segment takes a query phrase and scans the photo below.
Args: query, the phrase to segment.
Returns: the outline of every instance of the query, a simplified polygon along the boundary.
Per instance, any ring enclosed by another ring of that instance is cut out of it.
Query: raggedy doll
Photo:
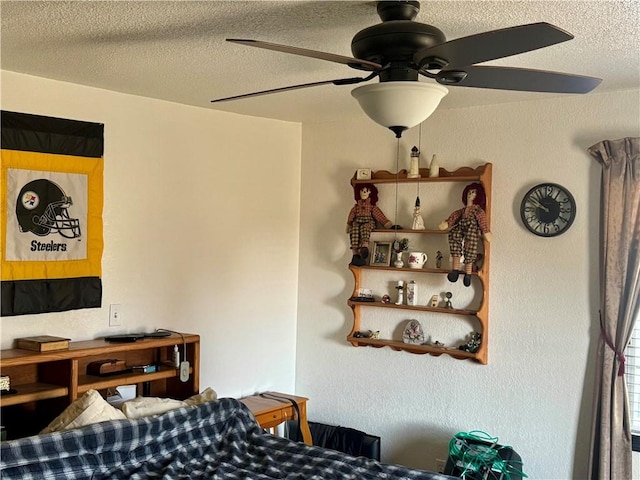
[[[378,189],[372,184],[358,184],[354,186],[354,196],[356,203],[352,208],[348,216],[346,230],[350,237],[350,244],[353,255],[351,264],[359,266],[365,265],[369,254],[368,246],[371,232],[375,227],[377,222],[384,226],[384,228],[390,228],[392,223],[376,205],[378,200]]]
[[[438,226],[442,230],[449,230],[448,239],[450,251],[452,258],[452,269],[446,277],[452,282],[456,282],[459,276],[461,256],[464,255],[464,273],[463,284],[468,287],[471,282],[470,274],[472,273],[473,265],[478,256],[478,246],[482,236],[490,243],[491,235],[488,228],[485,210],[486,200],[484,189],[480,183],[472,183],[465,188],[462,195],[462,200],[465,207],[455,211],[444,221]]]

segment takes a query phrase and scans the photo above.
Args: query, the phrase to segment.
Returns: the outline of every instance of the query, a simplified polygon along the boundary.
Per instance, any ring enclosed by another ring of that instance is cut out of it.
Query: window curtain
[[[600,304],[599,320],[600,333],[596,355],[595,389],[590,458],[590,478],[603,480],[628,479],[632,477],[631,457],[632,453],[629,408],[624,372],[624,351],[629,341],[635,320],[640,310],[640,138],[624,138],[617,140],[605,140],[591,147],[587,150],[602,165],[600,212]]]

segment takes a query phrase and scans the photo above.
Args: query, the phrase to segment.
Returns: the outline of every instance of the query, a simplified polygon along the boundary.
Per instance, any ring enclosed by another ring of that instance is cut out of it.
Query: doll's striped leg
[[[478,224],[475,222],[471,222],[468,226],[468,228],[464,243],[465,269],[465,275],[463,280],[463,284],[468,287],[471,283],[471,276],[473,265],[477,258],[480,233]]]
[[[448,237],[450,250],[452,257],[452,270],[448,273],[447,278],[450,282],[457,282],[460,272],[460,260],[462,253],[462,246],[464,235],[461,228],[454,226],[449,233]]]

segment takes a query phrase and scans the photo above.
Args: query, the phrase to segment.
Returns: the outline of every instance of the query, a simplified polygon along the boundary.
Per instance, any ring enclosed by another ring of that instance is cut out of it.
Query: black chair
[[[311,432],[313,440],[313,445],[336,450],[354,456],[363,456],[375,460],[380,460],[380,447],[381,437],[370,435],[364,432],[347,427],[335,426],[314,422],[308,422]],[[285,434],[289,439],[296,441],[302,441],[302,438],[297,420],[286,421]]]

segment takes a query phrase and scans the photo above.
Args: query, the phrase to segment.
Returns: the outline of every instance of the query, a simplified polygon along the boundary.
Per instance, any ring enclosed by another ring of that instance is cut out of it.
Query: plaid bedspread
[[[105,422],[73,430],[29,437],[0,443],[0,479],[36,479],[145,479],[150,478],[175,479],[291,479],[343,480],[396,479],[443,480],[451,477],[378,462],[360,457],[353,457],[327,449],[309,446],[271,435],[260,428],[250,411],[239,400],[225,398],[199,406],[182,408],[157,417]]]

